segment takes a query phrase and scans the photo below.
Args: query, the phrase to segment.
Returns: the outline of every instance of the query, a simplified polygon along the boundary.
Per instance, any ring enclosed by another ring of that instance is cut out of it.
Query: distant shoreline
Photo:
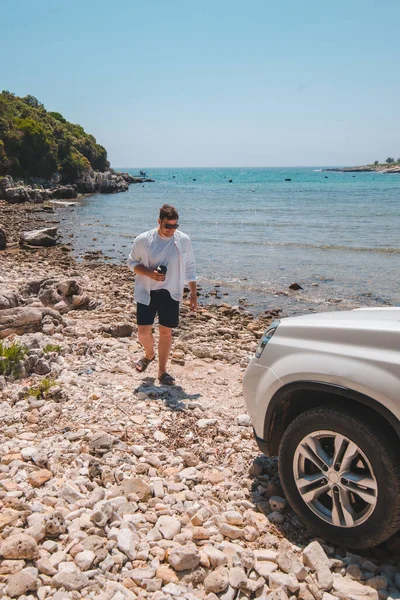
[[[333,168],[329,168],[323,169],[323,171],[338,172],[379,172],[387,174],[394,173],[400,174],[400,163],[390,164],[384,165],[381,164],[377,165],[368,165],[352,167]]]

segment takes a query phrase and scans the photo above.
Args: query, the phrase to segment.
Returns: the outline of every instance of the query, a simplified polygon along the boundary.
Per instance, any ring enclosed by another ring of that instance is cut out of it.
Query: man
[[[172,344],[172,329],[178,326],[179,318],[179,303],[182,302],[184,285],[188,281],[190,292],[190,308],[194,311],[197,307],[197,296],[195,262],[190,238],[182,232],[178,231],[178,211],[172,206],[164,204],[160,210],[157,228],[140,234],[135,240],[128,261],[128,266],[136,275],[134,297],[137,303],[137,320],[139,341],[146,353],[135,365],[137,371],[143,373],[155,358],[154,340],[151,328],[158,313],[159,327],[158,359],[159,365],[158,376],[161,385],[175,385],[175,379],[167,371],[167,364]],[[157,267],[167,267],[164,273]]]

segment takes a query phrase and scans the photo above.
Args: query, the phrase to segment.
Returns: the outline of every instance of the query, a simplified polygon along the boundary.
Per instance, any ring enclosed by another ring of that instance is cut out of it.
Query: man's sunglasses
[[[163,226],[168,230],[174,230],[178,228],[179,226],[179,224],[174,224],[162,223]]]

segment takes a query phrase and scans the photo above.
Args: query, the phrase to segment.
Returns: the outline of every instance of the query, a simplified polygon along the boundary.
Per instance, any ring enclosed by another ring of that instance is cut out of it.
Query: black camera
[[[156,269],[156,271],[160,274],[165,275],[167,271],[167,267],[163,265],[159,265]]]

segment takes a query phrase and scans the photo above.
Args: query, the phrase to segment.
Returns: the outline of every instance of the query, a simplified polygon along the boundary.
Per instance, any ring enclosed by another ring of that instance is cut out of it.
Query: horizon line
[[[252,168],[253,169],[278,168],[347,168],[343,165],[287,165],[265,166],[217,166],[219,165],[211,166],[201,166],[197,165],[191,166],[156,166],[152,166],[140,167],[137,166],[111,167],[117,169],[130,168],[139,168],[153,169],[157,168],[180,169],[246,169]],[[350,168],[354,166],[368,166],[367,165],[352,165]]]

